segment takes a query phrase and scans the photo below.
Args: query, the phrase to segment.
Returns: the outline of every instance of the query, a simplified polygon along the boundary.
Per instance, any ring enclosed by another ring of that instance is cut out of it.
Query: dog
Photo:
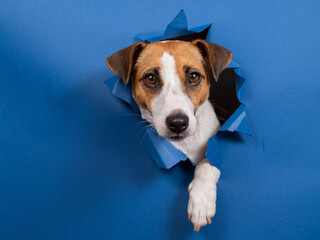
[[[210,224],[216,210],[216,186],[221,172],[206,159],[207,142],[221,127],[212,104],[208,100],[210,89],[210,82],[218,81],[219,75],[229,64],[232,58],[232,53],[224,47],[199,39],[189,42],[179,40],[161,41],[150,43],[139,42],[118,51],[106,59],[106,63],[110,70],[122,79],[126,86],[131,80],[133,97],[140,108],[142,118],[149,122],[159,135],[167,139],[178,149],[185,153],[192,163],[196,166],[193,179],[189,186],[188,219],[193,223],[195,231],[199,231],[201,227]]]

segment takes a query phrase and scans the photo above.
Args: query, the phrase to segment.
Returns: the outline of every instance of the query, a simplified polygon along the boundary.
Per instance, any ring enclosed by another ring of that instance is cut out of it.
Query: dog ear
[[[122,79],[125,85],[127,85],[130,79],[130,76],[133,69],[135,63],[140,53],[146,45],[146,43],[140,42],[139,42],[127,47],[122,49],[116,52],[110,56],[106,59],[106,63],[110,70],[115,74]]]
[[[218,81],[219,75],[229,64],[231,61],[232,57],[232,53],[228,50],[223,47],[213,43],[207,42],[208,41],[197,39],[199,40],[194,40],[192,43],[196,46],[197,46],[206,62],[211,69],[213,76],[216,81]]]

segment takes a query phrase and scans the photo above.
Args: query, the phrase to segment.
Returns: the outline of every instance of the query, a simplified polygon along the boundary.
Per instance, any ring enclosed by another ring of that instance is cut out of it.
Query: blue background
[[[230,239],[320,239],[320,216],[319,105],[320,1],[237,1],[233,0],[215,1],[105,1],[63,0],[41,1],[13,1],[3,0],[0,11],[0,239]],[[113,96],[103,82],[112,75],[105,65],[105,58],[113,52],[133,43],[133,36],[139,33],[164,29],[182,7],[186,12],[190,28],[213,22],[208,39],[229,48],[247,80],[243,98],[247,106],[247,113],[256,138],[241,135],[221,134],[217,143],[217,161],[221,161],[222,174],[218,186],[217,213],[212,224],[194,234],[192,224],[187,221],[187,187],[193,176],[193,168],[186,164],[180,164],[169,170],[159,169],[141,145],[142,137],[137,116],[122,114],[127,106]]]

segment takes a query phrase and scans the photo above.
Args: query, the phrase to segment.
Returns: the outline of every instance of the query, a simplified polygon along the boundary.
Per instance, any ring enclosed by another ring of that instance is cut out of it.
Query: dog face
[[[106,62],[110,69],[117,75],[127,84],[131,77],[133,96],[139,106],[143,117],[155,128],[159,135],[167,138],[172,141],[177,141],[182,140],[189,136],[193,135],[197,126],[197,112],[200,106],[208,99],[211,79],[218,79],[219,74],[230,62],[232,57],[231,52],[218,45],[201,40],[196,40],[192,42],[178,41],[173,41],[157,42],[148,44],[140,42],[119,51],[107,58]]]

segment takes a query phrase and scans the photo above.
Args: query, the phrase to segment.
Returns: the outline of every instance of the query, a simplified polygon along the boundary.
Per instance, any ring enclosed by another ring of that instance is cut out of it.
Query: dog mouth
[[[167,136],[166,138],[171,141],[178,142],[183,140],[187,137],[185,135],[179,134],[175,134],[173,135]]]

